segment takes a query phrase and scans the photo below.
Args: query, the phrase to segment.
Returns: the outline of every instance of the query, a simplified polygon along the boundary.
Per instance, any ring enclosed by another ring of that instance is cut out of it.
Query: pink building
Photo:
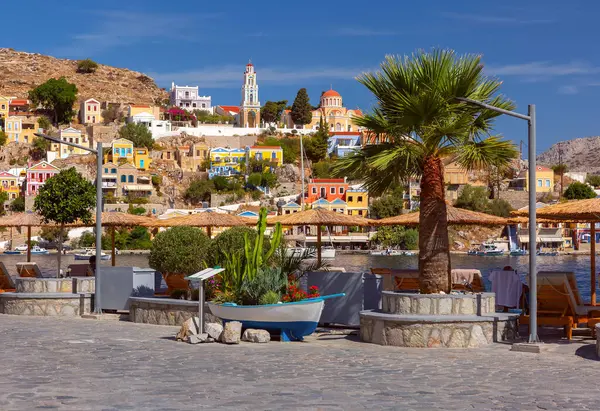
[[[47,180],[60,172],[58,168],[45,161],[39,163],[32,166],[27,170],[26,183],[26,196],[35,196],[41,187],[45,182]]]

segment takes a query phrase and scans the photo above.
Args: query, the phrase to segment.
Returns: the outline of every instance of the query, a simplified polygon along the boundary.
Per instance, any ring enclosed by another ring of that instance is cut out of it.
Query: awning
[[[562,243],[563,242],[563,238],[560,236],[548,236],[540,235],[538,238],[539,242],[558,242]]]
[[[522,243],[529,243],[530,241],[529,235],[519,235],[518,238],[519,242]],[[536,243],[538,243],[543,242],[538,235],[536,238]],[[561,241],[562,243],[562,240]]]
[[[129,184],[124,186],[124,189],[128,191],[151,191],[153,187],[151,184]]]

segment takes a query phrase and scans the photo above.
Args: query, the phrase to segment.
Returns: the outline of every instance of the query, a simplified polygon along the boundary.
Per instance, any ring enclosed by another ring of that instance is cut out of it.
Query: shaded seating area
[[[24,277],[43,278],[42,274],[36,262],[22,262],[16,264],[17,268],[17,272],[19,277]]]
[[[16,288],[13,278],[10,275],[6,267],[3,262],[0,262],[0,292],[14,292]]]

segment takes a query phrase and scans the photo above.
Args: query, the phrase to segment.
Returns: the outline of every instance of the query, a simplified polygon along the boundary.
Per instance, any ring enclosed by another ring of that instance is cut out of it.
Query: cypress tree
[[[306,88],[301,88],[298,92],[291,109],[291,115],[293,122],[297,125],[301,125],[303,126],[310,123],[312,120],[312,107],[309,102],[309,97]]]

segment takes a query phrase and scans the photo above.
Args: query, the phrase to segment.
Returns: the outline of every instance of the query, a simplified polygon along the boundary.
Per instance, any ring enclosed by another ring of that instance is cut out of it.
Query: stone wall
[[[419,294],[402,294],[384,291],[382,294],[382,310],[387,313],[398,314],[443,315],[482,315],[495,313],[495,293],[487,293],[459,295],[446,294],[442,295],[437,294],[424,296]]]
[[[198,301],[179,300],[167,298],[149,298],[131,297],[130,300],[129,317],[131,322],[159,325],[165,325],[180,326],[188,319],[198,315]],[[218,318],[214,317],[210,312],[207,304],[204,311],[205,322],[221,322]]]
[[[92,312],[92,296],[88,294],[48,293],[38,293],[34,294],[28,293],[0,293],[0,313],[4,314],[21,315],[60,316],[78,316]]]
[[[15,279],[16,293],[94,293],[95,289],[95,279],[91,277],[54,278],[36,278],[18,277]]]

